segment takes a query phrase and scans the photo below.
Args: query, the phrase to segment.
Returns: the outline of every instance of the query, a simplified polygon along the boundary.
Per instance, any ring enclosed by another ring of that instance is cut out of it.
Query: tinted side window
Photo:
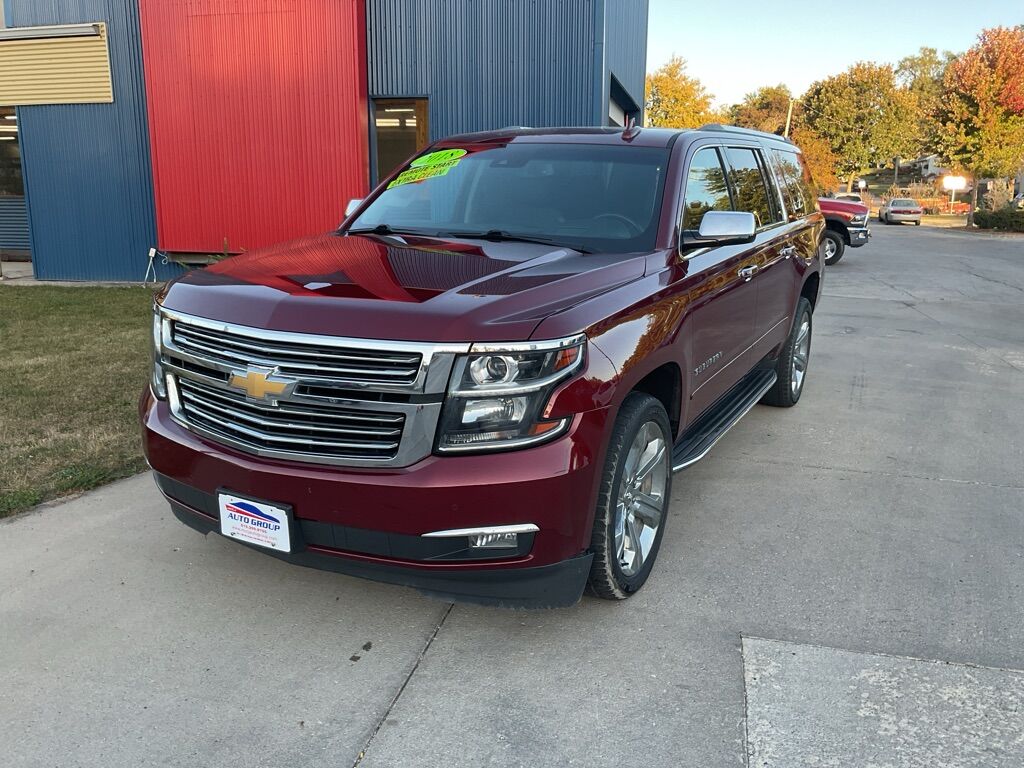
[[[713,148],[705,148],[697,151],[691,160],[688,172],[684,196],[683,230],[697,231],[704,216],[710,210],[727,211],[732,210],[730,196],[722,163],[717,150]]]
[[[772,152],[784,180],[787,202],[791,218],[798,218],[812,212],[815,208],[810,178],[800,157],[797,153],[776,149]]]
[[[730,167],[730,179],[736,198],[736,210],[754,213],[758,228],[765,227],[777,220],[771,203],[770,192],[758,161],[756,150],[745,148],[727,148],[726,152]]]

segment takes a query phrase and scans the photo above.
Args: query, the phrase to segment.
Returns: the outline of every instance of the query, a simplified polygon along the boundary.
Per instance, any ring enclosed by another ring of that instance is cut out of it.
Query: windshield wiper
[[[443,234],[448,236],[469,239],[480,239],[498,242],[502,241],[511,242],[521,242],[541,244],[572,249],[584,253],[591,253],[581,245],[571,245],[554,239],[537,236],[516,234],[503,230],[493,229],[485,231],[450,231]]]
[[[379,224],[369,229],[368,227],[344,230],[346,234],[359,235],[365,234],[386,235],[412,235],[419,236],[436,237],[436,234],[429,233],[412,229],[400,228],[393,228],[387,224]]]

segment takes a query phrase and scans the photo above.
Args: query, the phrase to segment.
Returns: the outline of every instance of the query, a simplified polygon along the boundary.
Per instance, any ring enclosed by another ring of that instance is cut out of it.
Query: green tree
[[[973,225],[974,210],[977,206],[978,182],[983,178],[1009,177],[1024,165],[1024,27],[1010,28],[998,27],[985,30],[980,34],[976,45],[950,64],[944,76],[944,94],[940,113],[942,153],[955,168],[965,170],[973,176],[972,203],[967,226]]]
[[[819,135],[826,139],[837,158],[837,170],[847,181],[847,188],[851,190],[854,177],[874,167],[888,162],[897,156],[911,156],[920,148],[917,133],[918,112],[915,98],[905,89],[898,87],[893,68],[889,65],[860,62],[851,66],[847,71],[812,84],[803,98],[806,123]]]
[[[935,48],[921,47],[917,53],[901,59],[895,67],[896,83],[905,89],[915,98],[918,111],[918,121],[917,132],[923,152],[937,152],[942,144],[939,137],[941,130],[940,118],[944,89],[943,82],[946,70],[955,57],[952,52],[946,51],[940,54]]]
[[[646,77],[645,100],[646,125],[658,127],[685,128],[698,127],[706,123],[721,120],[721,114],[712,109],[712,97],[698,79],[687,74],[685,59],[674,55],[666,64]]]
[[[736,125],[781,135],[784,131],[792,95],[787,86],[781,84],[774,86],[765,86],[745,96],[743,102],[730,107],[730,121]],[[795,117],[799,117],[799,103],[795,103]]]

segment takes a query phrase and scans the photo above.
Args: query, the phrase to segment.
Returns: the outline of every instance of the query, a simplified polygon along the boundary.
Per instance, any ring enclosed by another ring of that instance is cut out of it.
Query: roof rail
[[[772,133],[730,125],[725,125],[717,123],[710,123],[702,126],[697,130],[706,131],[716,131],[757,136],[774,139],[792,144],[793,142],[789,138]]]

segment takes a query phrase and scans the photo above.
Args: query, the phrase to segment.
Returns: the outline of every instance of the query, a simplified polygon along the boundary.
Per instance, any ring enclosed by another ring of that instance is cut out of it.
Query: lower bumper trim
[[[412,587],[429,596],[456,602],[518,608],[553,608],[574,606],[581,598],[590,570],[593,554],[586,553],[560,562],[542,566],[477,569],[465,566],[455,570],[426,569],[387,564],[327,553],[317,549],[305,548],[289,553],[256,547],[250,547],[262,553],[296,565],[345,574],[382,582]],[[216,520],[168,496],[173,513],[179,520],[200,533],[219,533],[219,525]]]

